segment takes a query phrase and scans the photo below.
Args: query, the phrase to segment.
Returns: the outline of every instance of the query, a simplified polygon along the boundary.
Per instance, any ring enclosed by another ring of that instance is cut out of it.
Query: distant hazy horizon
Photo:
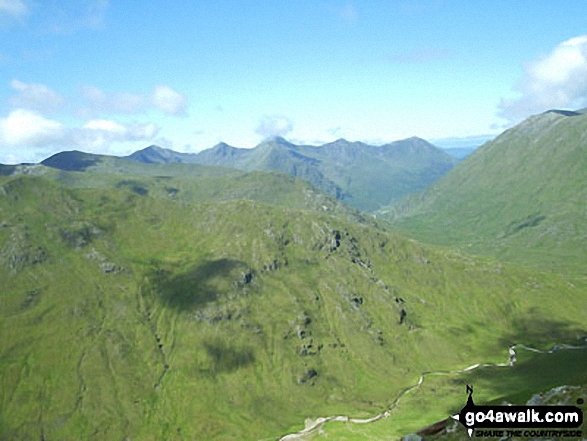
[[[103,0],[36,2],[29,0],[3,0],[0,9],[0,163],[36,162],[58,151],[76,149],[89,152],[124,155],[153,144],[183,152],[198,152],[222,141],[238,147],[253,147],[268,136],[280,135],[293,142],[317,145],[340,138],[380,145],[416,135],[444,148],[451,142],[474,144],[483,137],[486,141],[527,116],[553,108],[574,109],[587,106],[587,38],[583,2],[538,2],[410,0],[391,2],[359,1],[301,1],[288,5],[259,0],[245,6],[233,0],[222,0],[208,4],[197,3],[143,4]]]

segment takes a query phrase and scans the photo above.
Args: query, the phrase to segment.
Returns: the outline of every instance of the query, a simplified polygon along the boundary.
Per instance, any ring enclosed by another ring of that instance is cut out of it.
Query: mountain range
[[[222,143],[196,154],[180,153],[154,146],[134,153],[127,158],[146,163],[193,163],[234,168],[246,171],[266,170],[282,172],[305,180],[345,203],[363,211],[372,211],[391,203],[415,191],[422,190],[450,170],[459,161],[421,138],[411,138],[379,146],[374,146],[359,142],[350,142],[342,139],[320,146],[296,145],[277,137],[263,142],[253,149],[236,148]]]
[[[269,440],[295,433],[322,417],[342,416],[306,436],[310,439],[395,439],[446,418],[464,407],[465,384],[475,384],[475,403],[525,403],[537,394],[583,398],[587,389],[587,351],[564,349],[587,344],[586,274],[587,116],[579,112],[554,111],[529,118],[480,148],[458,164],[450,158],[443,176],[421,191],[399,200],[372,186],[395,182],[409,194],[408,187],[383,172],[411,178],[433,173],[445,154],[417,137],[380,147],[340,140],[320,147],[296,146],[278,137],[247,151],[222,144],[193,156],[151,146],[126,158],[63,151],[38,164],[0,167],[0,330],[0,439],[138,439]],[[537,349],[518,353],[514,367],[506,364],[516,343]],[[461,426],[439,439],[469,439]],[[378,208],[376,218],[344,204]],[[353,419],[374,421],[356,425]]]
[[[532,117],[505,132],[473,153],[441,179],[421,193],[412,195],[395,205],[381,211],[380,215],[390,220],[405,233],[426,242],[459,247],[470,252],[478,252],[521,263],[533,263],[543,268],[572,269],[583,272],[587,266],[587,133],[587,115],[580,112],[550,111]]]

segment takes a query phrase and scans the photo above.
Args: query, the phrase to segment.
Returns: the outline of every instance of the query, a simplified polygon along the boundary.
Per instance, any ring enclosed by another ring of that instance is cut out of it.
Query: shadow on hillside
[[[159,269],[154,271],[151,278],[154,282],[155,291],[160,295],[161,301],[168,306],[183,310],[188,310],[200,307],[217,299],[220,295],[219,291],[230,288],[238,279],[238,269],[247,267],[243,262],[229,259],[219,259],[205,262],[185,272],[174,274],[170,270]]]
[[[458,377],[453,382],[465,388],[465,384],[478,385],[494,396],[498,396],[514,404],[524,404],[534,393],[543,392],[562,385],[573,385],[587,383],[587,349],[564,349],[559,347],[551,353],[538,353],[520,348],[516,349],[516,364],[512,367],[488,367],[479,369]],[[586,345],[587,331],[568,323],[536,317],[516,321],[510,333],[501,338],[495,350],[505,353],[503,363],[507,362],[507,349],[515,343],[542,350],[549,351],[563,344],[580,347]]]
[[[231,372],[235,371],[240,368],[254,363],[255,359],[254,353],[252,349],[247,347],[233,347],[221,341],[203,343],[206,351],[212,362],[212,368],[210,373]]]
[[[540,316],[535,307],[528,311],[526,317],[519,318],[513,321],[510,332],[501,337],[498,341],[498,347],[506,348],[514,344],[523,344],[536,347],[550,344],[554,342],[557,344],[577,344],[578,339],[583,338],[587,336],[587,329],[579,327],[572,323],[548,319]],[[540,347],[540,349],[551,349],[551,347]]]

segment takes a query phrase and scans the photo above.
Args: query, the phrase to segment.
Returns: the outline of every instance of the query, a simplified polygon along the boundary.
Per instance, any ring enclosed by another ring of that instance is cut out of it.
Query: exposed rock
[[[400,313],[400,317],[399,324],[402,325],[407,315],[407,313],[404,308],[402,308]]]
[[[401,439],[401,441],[421,441],[424,439],[416,434],[408,434],[410,435],[403,436]]]
[[[83,225],[71,228],[70,229],[62,228],[60,230],[61,237],[68,247],[77,249],[82,248],[86,246],[93,241],[94,238],[100,234],[101,234],[101,230],[90,224],[83,224]]]
[[[30,240],[28,233],[19,231],[13,231],[11,237],[6,243],[0,254],[0,261],[4,261],[7,267],[14,271],[19,271],[31,265],[39,264],[44,262],[49,258],[49,254],[42,247],[33,245]]]
[[[39,302],[39,298],[41,293],[40,290],[33,290],[27,292],[24,300],[21,305],[21,309],[26,309],[33,306]]]
[[[279,268],[279,264],[278,260],[274,259],[273,261],[264,265],[263,270],[266,271],[274,271],[278,269]]]
[[[313,369],[308,369],[302,376],[298,378],[297,383],[300,384],[304,384],[308,382],[310,380],[318,376],[317,370]]]
[[[116,274],[125,271],[125,269],[111,262],[104,262],[99,265],[99,266],[101,270],[105,273],[110,274]]]
[[[581,391],[579,386],[572,386],[564,385],[562,386],[556,387],[546,392],[535,394],[528,400],[527,405],[575,405],[576,403],[572,401],[571,397],[573,392]]]
[[[242,283],[245,284],[250,284],[253,279],[253,270],[249,269],[247,272],[242,274]]]
[[[447,425],[452,419],[448,418],[447,419],[439,421],[435,423],[421,429],[416,432],[416,436],[417,435],[421,437],[434,435],[440,433],[444,431]]]
[[[165,189],[167,193],[168,196],[173,198],[176,197],[180,190],[178,188],[172,187],[165,187]]]
[[[337,230],[333,230],[335,231],[332,231],[333,236],[331,239],[330,244],[329,251],[332,252],[339,248],[341,243],[341,235],[339,231]]]

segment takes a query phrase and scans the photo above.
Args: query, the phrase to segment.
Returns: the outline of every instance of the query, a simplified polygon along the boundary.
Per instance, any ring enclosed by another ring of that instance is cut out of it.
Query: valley
[[[0,361],[2,380],[0,438],[13,439],[301,439],[395,439],[443,419],[463,406],[464,384],[475,383],[481,401],[524,401],[559,386],[585,387],[585,350],[540,354],[558,345],[585,346],[585,310],[584,237],[580,223],[584,185],[583,163],[572,157],[562,180],[556,166],[549,186],[493,179],[492,167],[519,167],[516,150],[535,139],[536,153],[541,151],[543,132],[577,153],[584,148],[581,116],[547,114],[533,118],[483,146],[429,188],[375,214],[362,212],[299,178],[273,171],[244,171],[222,163],[206,165],[178,161],[143,161],[77,152],[62,152],[38,164],[8,167],[0,178],[0,276],[3,280]],[[554,241],[530,236],[544,227],[568,232]],[[536,207],[539,213],[504,232],[498,228]],[[548,157],[551,164],[570,157],[562,147]],[[519,348],[514,367],[505,362],[508,347]],[[484,217],[489,207],[501,206],[499,218]],[[537,202],[531,209],[520,203],[531,193]],[[484,197],[468,193],[486,190]],[[463,248],[463,239],[475,245]]]

